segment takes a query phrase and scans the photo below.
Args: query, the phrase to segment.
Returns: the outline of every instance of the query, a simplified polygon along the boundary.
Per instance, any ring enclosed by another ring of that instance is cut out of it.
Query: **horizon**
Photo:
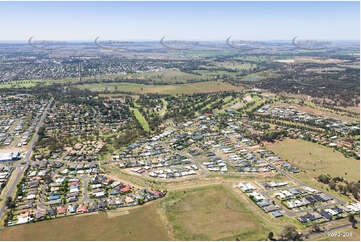
[[[0,2],[0,13],[3,20],[0,24],[2,31],[0,41],[27,41],[30,36],[34,36],[38,39],[73,41],[92,41],[97,36],[109,40],[126,39],[121,36],[128,36],[127,40],[142,41],[157,41],[164,36],[169,40],[224,41],[229,35],[236,39],[270,41],[284,40],[286,41],[298,36],[303,39],[340,41],[345,40],[360,41],[360,2],[354,2]]]
[[[71,40],[49,39],[38,39],[34,41],[64,41],[66,45],[67,44],[72,43],[80,43],[78,42],[87,43],[94,43],[94,38],[93,40],[89,39],[79,40]],[[265,43],[272,42],[291,42],[292,38],[290,39],[272,39],[268,40],[252,39],[236,39],[236,41],[260,41]],[[102,41],[111,41],[109,40],[118,41],[124,41],[145,42],[160,42],[160,38],[159,40],[153,39],[105,39]],[[212,40],[186,39],[167,39],[164,41],[183,41],[188,42],[186,41],[192,42],[190,41],[209,42],[214,42],[221,43],[226,41],[226,37],[224,40]],[[335,40],[327,39],[301,39],[304,40],[325,41],[330,40],[328,41],[339,42],[360,42],[360,39],[333,39]],[[24,40],[0,40],[0,43],[12,43],[14,42],[28,44],[28,39]]]

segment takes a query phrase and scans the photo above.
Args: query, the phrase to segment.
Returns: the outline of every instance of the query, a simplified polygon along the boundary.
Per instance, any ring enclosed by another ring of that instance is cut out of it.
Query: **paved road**
[[[185,156],[191,160],[198,166],[202,173],[201,174],[202,176],[206,176],[209,175],[209,171],[202,166],[199,161],[200,158],[196,158],[194,157],[189,154],[185,153],[181,153],[181,155]]]
[[[12,195],[19,180],[26,168],[27,167],[23,166],[19,168],[20,170],[17,175],[14,182],[12,184],[10,188],[5,197],[5,200],[2,202],[0,210],[0,219],[1,219],[6,208],[5,203],[7,202],[5,202],[7,198],[8,197]]]
[[[30,156],[32,152],[34,146],[38,138],[38,134],[37,133],[40,127],[42,126],[48,110],[51,104],[51,100],[43,112],[42,117],[41,117],[35,130],[35,132],[32,141],[24,158],[24,161],[30,165]],[[14,181],[6,195],[5,198],[10,197],[11,197],[20,179],[27,167],[27,165],[23,166],[20,166],[20,170],[17,175]],[[2,204],[1,203],[0,214],[0,219],[1,219],[6,209],[5,202],[4,200]]]
[[[309,185],[302,182],[296,178],[291,175],[287,172],[281,169],[276,166],[274,166],[278,172],[288,177],[298,183],[299,185],[304,186],[310,187]],[[336,202],[335,206],[337,204],[341,205],[345,205],[346,203],[345,201],[341,200],[333,195],[323,190],[321,191],[327,195],[327,196],[332,198]],[[316,190],[320,190],[322,189],[318,189]]]
[[[290,187],[290,188],[294,188],[302,186],[305,186],[310,187],[310,185],[304,183],[293,176],[288,172],[272,164],[269,160],[265,159],[264,159],[267,163],[275,167],[276,171],[281,174],[296,182],[297,185],[295,186]],[[345,205],[346,203],[347,202],[343,201],[329,193],[325,191],[321,190],[324,193],[329,197],[331,197],[335,202],[331,204],[324,205],[318,206],[319,209],[323,209],[328,207],[332,207],[336,205]],[[299,211],[292,211],[286,208],[282,210],[287,214],[287,216],[293,217],[298,215],[296,214],[304,213],[309,212],[307,213],[313,212],[313,209],[307,209]],[[269,191],[265,191],[263,190],[261,191],[262,195],[267,196],[269,196],[269,193],[272,192],[279,190],[283,190],[285,188],[280,188],[282,189],[273,189]],[[277,201],[275,201],[277,205],[281,208],[283,208],[283,206]],[[256,158],[261,159],[262,159],[258,153],[256,153]],[[321,189],[316,189],[319,190]]]
[[[24,158],[24,161],[28,163],[30,166],[31,161],[30,160],[30,156],[32,152],[34,146],[38,139],[39,135],[38,136],[38,132],[40,128],[41,127],[42,127],[48,111],[52,102],[53,101],[50,101],[43,112],[42,116],[41,117],[35,130],[35,132],[32,141],[26,154]]]
[[[334,227],[329,228],[319,232],[314,232],[310,231],[309,233],[303,235],[303,237],[309,237],[311,235],[321,234],[335,230],[341,229],[343,228],[352,226],[352,224],[350,223],[345,223],[347,224],[338,225]],[[330,238],[332,238],[331,236]]]
[[[87,175],[84,175],[80,177],[83,179],[83,186],[84,190],[83,188],[84,194],[82,195],[84,195],[82,203],[84,204],[88,203],[88,177]]]
[[[42,186],[40,198],[38,204],[37,204],[39,208],[46,209],[46,205],[44,201],[44,197],[45,199],[47,185],[43,184]],[[53,172],[50,176],[52,180],[55,177],[56,173],[57,172]]]

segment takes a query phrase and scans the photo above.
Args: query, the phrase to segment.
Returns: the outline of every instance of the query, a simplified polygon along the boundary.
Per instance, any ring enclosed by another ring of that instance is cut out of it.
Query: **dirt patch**
[[[239,102],[229,107],[231,109],[237,109],[241,107],[242,107],[243,103],[244,102]]]
[[[302,62],[310,62],[322,64],[338,63],[342,63],[346,61],[347,60],[335,59],[325,59],[309,57],[300,57],[295,59],[297,60],[295,61]]]
[[[127,210],[122,211],[115,210],[107,212],[108,219],[109,218],[111,218],[120,216],[129,214],[129,211]]]
[[[321,116],[326,117],[328,116],[324,115],[324,113],[319,110],[313,108],[308,106],[302,106],[298,108],[295,109],[299,109],[297,110],[304,112],[311,113]]]

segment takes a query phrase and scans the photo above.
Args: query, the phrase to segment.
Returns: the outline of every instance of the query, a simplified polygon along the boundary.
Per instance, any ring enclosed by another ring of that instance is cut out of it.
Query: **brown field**
[[[357,113],[360,113],[360,105],[352,107],[350,107],[345,108],[349,111]]]
[[[322,116],[328,118],[332,118],[348,122],[355,122],[359,119],[351,117],[335,113],[329,112],[330,111],[316,109],[308,106],[301,106],[300,108],[294,107],[295,109],[300,111]]]
[[[0,232],[0,240],[129,240],[139,240],[143,241],[148,240],[169,240],[167,229],[157,211],[157,205],[154,203],[144,206],[129,210],[129,213],[125,212],[116,214],[119,216],[114,216],[115,214],[108,216],[106,212],[97,214],[84,216],[84,215],[56,219],[54,220],[16,226],[7,228]]]

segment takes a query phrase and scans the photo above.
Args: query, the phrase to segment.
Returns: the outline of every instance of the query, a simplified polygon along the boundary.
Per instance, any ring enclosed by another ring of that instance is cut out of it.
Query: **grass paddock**
[[[291,139],[285,139],[285,140],[268,145],[267,147],[284,159],[290,160],[291,163],[304,169],[310,174],[317,176],[321,174],[329,174],[333,177],[338,176],[344,177],[347,181],[358,181],[360,178],[360,161],[352,158],[347,158],[341,153],[330,148],[314,143],[298,139],[297,140]]]

